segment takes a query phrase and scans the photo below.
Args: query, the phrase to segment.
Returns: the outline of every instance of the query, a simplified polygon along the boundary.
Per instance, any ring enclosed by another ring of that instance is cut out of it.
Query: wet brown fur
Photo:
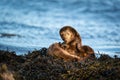
[[[77,59],[75,60],[81,61],[92,58],[95,58],[94,51],[91,47],[84,45],[82,47],[82,42],[81,38],[79,34],[75,29],[70,26],[63,26],[65,27],[61,28],[59,32],[61,37],[63,41],[63,43],[55,43],[53,44],[49,47],[47,52],[49,53],[47,54],[54,56],[65,59],[66,60],[72,60]]]
[[[77,51],[77,45],[82,46],[82,42],[81,38],[79,34],[75,29],[70,26],[65,26],[59,30],[61,31],[59,32],[62,39],[64,41],[61,45],[61,47],[65,50],[67,50],[70,54],[74,54],[75,55]],[[68,31],[72,34],[72,36],[69,41],[70,42],[65,41],[65,37],[63,36],[67,33],[65,32]]]
[[[77,55],[81,57],[85,57],[90,59],[94,59],[95,57],[94,51],[90,46],[84,45],[79,48],[79,53]]]
[[[53,44],[48,48],[47,53],[50,55],[55,57],[64,59],[65,61],[74,60],[80,60],[82,59],[78,56],[77,55],[73,55],[69,54],[66,50],[62,49],[59,43],[55,43]]]
[[[95,57],[94,52],[94,50],[90,47],[86,45],[83,45],[82,47],[82,42],[81,38],[79,34],[75,29],[70,26],[63,26],[65,27],[61,28],[60,33],[60,35],[63,41],[64,41],[61,45],[62,48],[70,53],[70,54],[77,55],[84,58],[85,57],[90,58],[94,58]],[[70,42],[65,41],[66,36],[65,38],[64,36],[67,32],[65,31],[69,31],[72,35],[73,36],[75,36],[70,38],[71,39]]]

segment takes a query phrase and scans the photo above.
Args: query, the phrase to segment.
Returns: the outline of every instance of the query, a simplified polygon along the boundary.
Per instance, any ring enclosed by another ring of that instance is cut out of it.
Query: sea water
[[[90,46],[94,49],[96,53],[105,53],[113,56],[114,55],[120,55],[120,0],[0,0],[0,49],[3,50],[9,50],[14,51],[18,54],[23,54],[33,50],[38,49],[38,50],[44,47],[48,48],[52,43],[57,42],[63,42],[60,37],[59,32],[60,29],[64,26],[69,25],[75,28],[79,33],[82,39],[82,43],[85,45],[89,45]]]

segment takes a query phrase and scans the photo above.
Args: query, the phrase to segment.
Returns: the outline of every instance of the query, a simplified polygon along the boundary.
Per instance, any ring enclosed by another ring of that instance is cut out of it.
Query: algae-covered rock
[[[12,52],[0,50],[0,66],[4,69],[2,70],[7,70],[12,73],[14,79],[17,80],[119,80],[120,78],[120,58],[117,57],[113,58],[108,55],[100,55],[100,57],[96,59],[92,60],[87,60],[83,62],[71,61],[65,61],[62,59],[55,58],[46,54],[46,52],[47,48],[41,48],[43,49],[32,51],[34,52],[29,52],[28,54],[20,56],[21,55],[16,55],[14,51],[14,53]],[[4,63],[6,66],[5,68],[3,65]],[[2,73],[1,71],[0,74]]]

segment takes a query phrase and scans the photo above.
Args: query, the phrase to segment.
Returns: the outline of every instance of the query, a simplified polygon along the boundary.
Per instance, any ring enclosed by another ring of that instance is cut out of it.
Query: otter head
[[[69,43],[73,41],[78,33],[77,32],[75,29],[70,26],[65,26],[59,30],[61,31],[59,32],[61,37],[64,42],[68,44]]]

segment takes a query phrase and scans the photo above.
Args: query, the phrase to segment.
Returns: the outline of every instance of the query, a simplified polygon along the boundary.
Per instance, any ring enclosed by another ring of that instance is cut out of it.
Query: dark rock
[[[0,67],[2,64],[6,64],[8,66],[9,70],[13,71],[15,73],[13,73],[15,80],[90,80],[88,79],[95,80],[115,80],[119,80],[120,78],[120,59],[119,57],[115,58],[112,58],[108,55],[99,55],[101,56],[97,59],[92,60],[88,60],[84,62],[70,61],[67,62],[62,59],[55,58],[51,56],[48,56],[46,52],[47,50],[47,48],[41,48],[43,49],[32,51],[34,52],[30,52],[27,54],[22,56],[14,54],[16,53],[14,52],[12,52],[0,50]]]

